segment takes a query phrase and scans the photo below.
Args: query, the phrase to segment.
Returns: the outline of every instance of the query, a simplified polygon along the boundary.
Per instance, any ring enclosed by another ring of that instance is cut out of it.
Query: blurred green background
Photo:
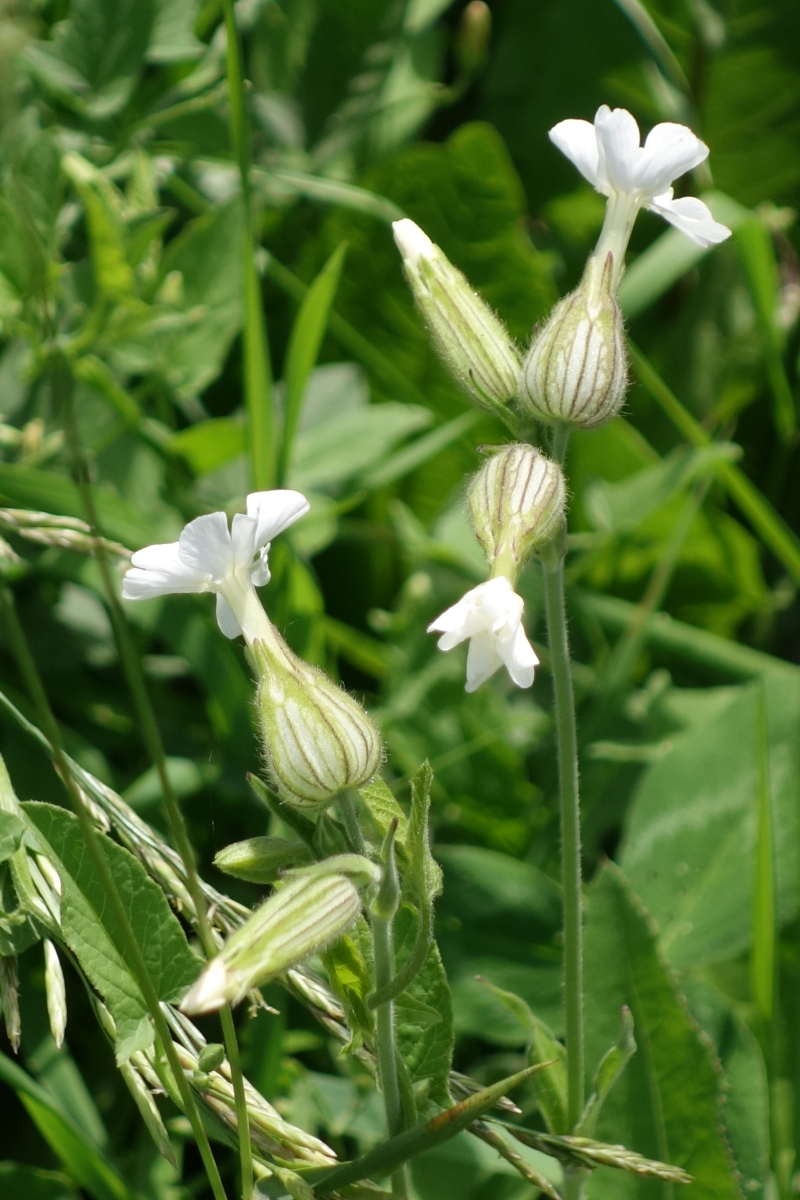
[[[706,255],[647,213],[636,226],[621,298],[638,358],[624,415],[571,444],[569,598],[579,712],[587,881],[587,985],[590,1059],[614,1040],[620,1003],[637,993],[640,1053],[601,1123],[601,1136],[695,1165],[690,1197],[791,1196],[800,1113],[798,784],[800,517],[797,427],[800,271],[795,207],[800,200],[800,7],[788,0],[492,0],[490,31],[462,0],[240,0],[236,10],[245,50],[259,247],[256,253],[280,416],[299,302],[324,266],[339,283],[310,375],[286,481],[312,497],[312,514],[273,547],[265,605],[296,651],[363,696],[385,731],[390,786],[403,802],[411,773],[428,757],[436,774],[432,820],[446,884],[438,909],[440,943],[453,988],[458,1068],[486,1081],[519,1066],[527,1031],[475,975],[518,994],[560,1031],[558,836],[553,733],[538,567],[523,576],[527,628],[544,662],[531,692],[517,692],[503,676],[466,698],[462,651],[440,655],[425,626],[487,571],[463,510],[465,479],[504,430],[468,404],[434,356],[403,279],[389,223],[403,213],[419,223],[501,315],[522,347],[558,295],[575,285],[602,222],[603,202],[547,140],[547,129],[566,116],[591,119],[599,103],[630,108],[645,131],[662,119],[687,123],[710,145],[709,169],[678,185],[706,198],[735,236]],[[0,505],[83,517],[61,411],[44,365],[55,342],[72,355],[78,435],[90,458],[104,533],[129,548],[173,538],[200,511],[240,509],[248,484],[241,359],[241,202],[229,131],[221,6],[209,0],[2,0],[0,25]],[[208,878],[250,904],[259,892],[215,873],[210,860],[228,842],[265,831],[265,814],[244,781],[259,766],[244,653],[219,635],[207,597],[176,597],[129,608],[173,773]],[[124,682],[95,564],[86,556],[11,533],[15,595],[71,755],[161,828],[160,795]],[[23,1062],[120,1167],[132,1194],[166,1200],[191,1195],[158,1157],[95,1029],[78,975],[69,975],[68,1053],[56,1054],[46,1032],[41,957],[35,947],[23,959]],[[246,1071],[280,1109],[345,1153],[379,1134],[374,1096],[304,1011],[274,987],[280,1017],[243,1021]],[[422,1200],[502,1200],[535,1194],[484,1147],[463,1137],[414,1168]],[[62,803],[60,785],[41,751],[3,714],[0,745],[19,796]],[[40,1122],[4,1087],[0,1158],[64,1168]],[[589,1195],[656,1197],[663,1185],[599,1171]],[[0,689],[31,716],[11,655],[0,637]],[[754,919],[760,897],[774,897],[774,920]],[[198,1161],[188,1148],[185,1179],[198,1181]]]

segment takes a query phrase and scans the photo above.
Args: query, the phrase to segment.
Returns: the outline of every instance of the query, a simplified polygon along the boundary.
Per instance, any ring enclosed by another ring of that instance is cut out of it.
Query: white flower
[[[442,632],[438,643],[439,650],[447,651],[469,638],[466,691],[472,693],[502,666],[506,668],[513,682],[523,689],[532,686],[535,666],[540,662],[528,640],[521,622],[524,605],[522,598],[516,594],[506,576],[497,576],[471,590],[458,602],[438,617],[428,628],[428,632]]]
[[[730,229],[714,220],[708,207],[696,197],[673,199],[672,182],[705,160],[709,152],[707,146],[687,127],[673,123],[662,123],[654,127],[641,147],[639,127],[633,116],[624,109],[610,109],[605,105],[598,108],[593,125],[585,120],[564,120],[550,130],[550,139],[572,162],[597,191],[609,198],[606,221],[596,253],[613,251],[619,271],[636,214],[642,206],[655,211],[701,246],[706,247],[730,237]]]
[[[215,592],[217,597],[216,615],[220,630],[230,639],[243,633],[249,642],[263,633],[267,620],[254,589],[269,582],[270,575],[267,558],[271,540],[308,511],[309,503],[301,493],[289,489],[251,493],[247,498],[247,515],[235,514],[229,531],[226,515],[222,511],[200,516],[186,525],[177,542],[147,546],[132,555],[132,565],[123,582],[123,599],[138,600],[174,593]]]

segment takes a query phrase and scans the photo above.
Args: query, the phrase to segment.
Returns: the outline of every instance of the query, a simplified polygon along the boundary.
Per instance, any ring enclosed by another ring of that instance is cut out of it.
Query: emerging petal
[[[625,109],[610,109],[604,105],[599,108],[594,120],[599,152],[600,171],[605,174],[611,186],[618,192],[631,192],[637,189],[636,176],[641,155],[639,126],[633,116]]]
[[[242,630],[233,610],[221,593],[217,593],[216,600],[216,617],[218,625],[221,631],[227,638],[232,639],[237,637],[241,634]]]
[[[180,536],[179,543],[179,551],[181,559],[187,566],[206,573],[215,581],[221,580],[233,567],[233,550],[226,515],[222,512],[217,512],[201,516],[186,525]]]
[[[569,119],[559,123],[550,130],[549,135],[550,139],[563,154],[572,161],[584,177],[599,191],[606,192],[608,184],[605,174],[600,169],[597,135],[594,126],[585,120]]]
[[[524,628],[520,622],[512,638],[498,643],[498,651],[511,678],[516,685],[521,688],[528,688],[532,685],[534,678],[534,670],[539,660],[525,633]]]
[[[155,544],[135,552],[132,557],[132,567],[127,572],[123,582],[123,598],[132,600],[149,598],[174,593],[189,593],[203,590],[211,576],[186,565],[179,556],[179,542],[167,544]]]
[[[306,498],[299,492],[288,489],[276,489],[269,491],[251,493],[247,498],[247,516],[256,520],[255,549],[259,550],[293,523],[308,512],[310,506]]]
[[[493,636],[486,632],[475,634],[471,639],[467,657],[466,680],[465,690],[469,693],[473,692],[485,682],[504,664],[498,652],[497,641]]]
[[[713,244],[717,244],[727,239],[731,234],[731,230],[723,224],[716,222],[707,206],[700,200],[694,197],[673,199],[671,187],[665,194],[654,197],[647,207],[660,215],[699,245],[705,248]]]
[[[240,568],[248,571],[252,568],[254,556],[256,552],[255,540],[257,527],[256,519],[238,513],[233,516],[231,527],[231,545],[234,568]]]
[[[655,126],[646,139],[639,161],[636,174],[636,187],[652,196],[665,192],[673,181],[705,160],[709,152],[708,148],[687,126],[666,122]]]

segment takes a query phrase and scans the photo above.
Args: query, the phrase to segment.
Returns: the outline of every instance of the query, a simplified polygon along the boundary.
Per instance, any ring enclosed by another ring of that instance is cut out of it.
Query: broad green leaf
[[[411,872],[421,888],[423,893],[422,899],[429,905],[442,892],[442,869],[431,854],[430,845],[429,814],[430,810],[430,793],[433,782],[433,772],[426,761],[411,780],[411,813],[405,845]]]
[[[196,475],[202,475],[214,470],[245,452],[246,444],[246,429],[244,423],[236,418],[222,417],[199,422],[173,434],[170,439],[170,447],[186,459]]]
[[[27,1200],[78,1200],[77,1195],[70,1181],[64,1176],[52,1171],[47,1171],[13,1162],[0,1162],[0,1193],[12,1197],[23,1197]]]
[[[360,789],[359,793],[379,831],[381,841],[385,837],[392,821],[396,819],[398,823],[396,839],[399,846],[404,847],[408,832],[408,819],[397,799],[383,779],[378,775],[372,782]]]
[[[448,1081],[454,1045],[452,1006],[447,979],[436,944],[432,943],[420,970],[408,988],[395,1000],[395,1016],[399,1051],[413,1083],[426,1087],[425,1098],[440,1109],[450,1104]],[[395,966],[399,970],[414,946],[417,928],[416,916],[410,906],[402,905],[393,924],[396,957]]]
[[[337,415],[299,434],[295,443],[295,450],[289,476],[291,486],[299,490],[335,488],[355,478],[376,463],[400,441],[428,425],[432,415],[423,408],[389,401]]]
[[[24,824],[19,817],[12,813],[0,810],[0,863],[7,861],[18,850],[24,831]]]
[[[198,58],[203,54],[204,46],[195,36],[194,27],[199,8],[198,0],[156,0],[153,25],[146,55],[147,62],[160,63],[181,62]]]
[[[64,937],[86,974],[106,1001],[117,1026],[117,1059],[124,1062],[135,1050],[149,1047],[153,1035],[138,986],[127,963],[123,937],[89,858],[75,817],[64,810],[30,801],[21,807],[57,867],[62,883],[62,925]],[[135,935],[140,944],[156,992],[160,1000],[175,1000],[196,978],[199,965],[160,888],[146,874],[143,867],[128,851],[106,839],[103,848]]]
[[[365,473],[360,482],[367,490],[372,490],[390,485],[409,474],[435,457],[455,442],[459,440],[482,419],[480,413],[466,412],[427,434],[422,436],[388,457],[385,461]]]
[[[52,42],[39,42],[28,50],[28,62],[39,83],[63,102],[95,118],[106,118],[119,111],[126,103],[136,83],[150,36],[154,13],[153,0],[76,0],[71,6],[67,20],[56,26],[56,36]]]
[[[751,972],[752,997],[762,1021],[767,1025],[772,1020],[776,977],[776,945],[778,938],[776,923],[775,854],[773,809],[770,772],[770,753],[766,695],[762,686],[756,700],[756,747],[757,779],[756,794],[757,822],[753,887]]]
[[[294,444],[300,420],[302,403],[309,377],[317,359],[327,325],[329,314],[337,289],[347,246],[343,244],[333,254],[309,288],[303,300],[291,331],[286,356],[283,430],[279,462],[279,482],[284,478],[292,461]]]
[[[619,868],[607,865],[592,888],[587,905],[585,937],[586,1062],[598,1062],[617,1035],[622,1007],[630,1007],[639,1050],[607,1099],[598,1123],[597,1139],[621,1144],[647,1157],[682,1167],[696,1181],[685,1190],[686,1200],[739,1200],[740,1195],[721,1128],[721,1088],[718,1068],[692,1020],[659,953],[653,931]],[[597,1171],[587,1184],[590,1200],[652,1197],[654,1185],[633,1175]]]
[[[750,945],[751,933],[759,785],[758,709],[761,683],[734,690],[729,703],[711,719],[677,739],[673,748],[645,772],[634,796],[621,863],[639,896],[660,927],[662,947],[670,960],[680,966],[718,961],[741,952]],[[773,806],[777,919],[783,924],[796,912],[797,866],[795,847],[800,779],[798,773],[796,732],[800,718],[800,682],[792,676],[775,675],[764,679],[767,708],[770,788]]]
[[[133,1200],[133,1194],[105,1156],[67,1116],[52,1095],[32,1079],[30,1075],[5,1055],[0,1054],[0,1079],[15,1090],[45,1140],[62,1163],[72,1179],[95,1200]],[[21,1194],[28,1200],[28,1192]],[[4,1182],[0,1173],[0,1185]],[[46,1191],[43,1196],[50,1200]]]

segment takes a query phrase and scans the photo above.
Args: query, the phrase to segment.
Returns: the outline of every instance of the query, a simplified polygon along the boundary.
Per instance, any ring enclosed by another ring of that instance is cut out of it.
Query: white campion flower
[[[235,639],[241,632],[250,645],[257,638],[271,637],[271,627],[254,589],[269,582],[268,552],[272,540],[308,511],[310,503],[297,491],[278,489],[247,495],[247,514],[236,514],[229,529],[226,515],[222,511],[200,516],[186,525],[176,543],[151,545],[134,553],[123,583],[123,599],[140,600],[175,593],[212,592],[216,594],[216,614],[219,627],[226,637]]]
[[[528,688],[533,684],[535,666],[540,662],[527,638],[522,622],[524,603],[505,576],[500,575],[479,585],[467,593],[454,605],[439,616],[428,628],[428,632],[439,632],[443,635],[438,642],[438,648],[446,652],[469,638],[466,691],[472,693],[501,667],[505,667],[514,683],[521,688]]]
[[[725,240],[732,231],[715,221],[708,207],[696,197],[673,199],[672,182],[705,160],[709,149],[688,127],[668,122],[656,125],[641,146],[639,126],[629,111],[602,105],[597,112],[593,123],[576,119],[564,120],[550,130],[550,139],[596,189],[608,198],[605,224],[595,253],[603,262],[608,251],[613,252],[617,279],[621,275],[625,251],[637,213],[642,206],[658,213],[703,248]]]

